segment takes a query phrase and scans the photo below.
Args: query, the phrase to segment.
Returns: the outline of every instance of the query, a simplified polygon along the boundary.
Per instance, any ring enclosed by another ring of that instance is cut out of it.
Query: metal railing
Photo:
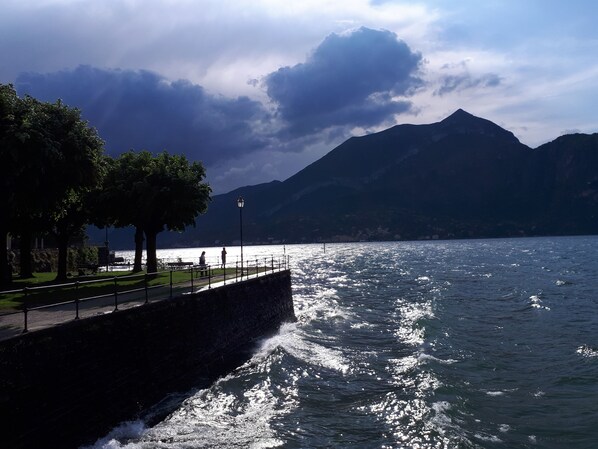
[[[130,308],[168,299],[206,289],[210,289],[236,282],[240,282],[289,268],[289,256],[273,256],[250,259],[241,266],[238,261],[233,265],[195,265],[183,262],[164,270],[153,273],[141,273],[90,280],[80,280],[70,283],[48,286],[32,287],[0,292],[0,297],[8,295],[22,295],[23,309],[6,313],[0,312],[0,339],[6,338],[32,330],[31,314],[36,313],[36,328],[43,328],[73,320],[101,314],[116,312],[121,308]],[[37,298],[43,298],[44,295],[58,298],[53,302],[32,307],[28,304]],[[89,290],[91,286],[101,290],[99,294],[87,296],[80,292]]]

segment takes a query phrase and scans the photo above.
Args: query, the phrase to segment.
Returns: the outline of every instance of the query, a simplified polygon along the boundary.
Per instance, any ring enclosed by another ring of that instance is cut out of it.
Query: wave
[[[533,295],[529,297],[529,299],[531,303],[531,307],[533,308],[547,310],[547,311],[551,310],[550,307],[549,307],[542,305],[542,300],[539,295]]]
[[[581,345],[583,346],[578,347],[576,351],[577,353],[586,358],[597,358],[598,356],[598,349],[590,347],[591,346],[585,345]]]
[[[128,441],[135,440],[142,436],[147,430],[146,423],[140,420],[123,422],[109,433],[109,434],[104,437],[99,439],[91,445],[81,447],[80,449],[120,449],[126,446],[127,447],[133,449],[140,446],[133,444],[129,446]]]

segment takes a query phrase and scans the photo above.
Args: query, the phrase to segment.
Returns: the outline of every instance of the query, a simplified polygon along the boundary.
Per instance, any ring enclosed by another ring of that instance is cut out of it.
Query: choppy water
[[[564,448],[598,448],[598,237],[433,242],[344,244],[322,245],[288,246],[283,250],[291,256],[294,300],[298,322],[284,325],[277,336],[261,342],[251,361],[207,389],[194,390],[155,409],[157,414],[170,405],[168,418],[149,428],[141,421],[125,423],[95,444],[93,448]],[[282,247],[255,247],[245,251],[281,254]]]

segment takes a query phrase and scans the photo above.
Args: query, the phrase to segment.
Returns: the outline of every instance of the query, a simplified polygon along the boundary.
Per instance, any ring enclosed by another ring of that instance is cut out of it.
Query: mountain
[[[534,149],[523,144],[510,132],[489,121],[459,110],[440,122],[426,125],[398,125],[381,132],[349,139],[312,164],[285,181],[240,188],[226,194],[214,196],[207,213],[197,218],[197,227],[180,234],[164,233],[159,236],[161,246],[203,246],[234,243],[239,240],[240,214],[235,202],[238,196],[244,196],[243,236],[246,243],[419,239],[426,238],[465,238],[598,233],[598,135],[567,135]]]

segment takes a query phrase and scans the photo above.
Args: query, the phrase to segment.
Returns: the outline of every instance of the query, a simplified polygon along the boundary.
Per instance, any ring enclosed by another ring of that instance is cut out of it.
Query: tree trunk
[[[147,273],[153,273],[157,272],[157,263],[156,244],[157,232],[145,230],[146,240],[146,246],[147,268]]]
[[[67,233],[57,233],[58,253],[58,268],[56,280],[62,282],[67,281],[67,265],[68,243],[69,237]]]
[[[3,225],[0,231],[0,289],[6,289],[10,288],[12,276],[11,267],[8,262],[8,253],[6,244],[8,232]]]
[[[33,277],[32,261],[31,234],[27,229],[21,233],[19,240],[20,264],[20,278],[25,279]]]
[[[136,227],[135,236],[135,254],[133,272],[136,273],[142,271],[142,260],[143,246],[144,236],[143,229],[139,227]]]

